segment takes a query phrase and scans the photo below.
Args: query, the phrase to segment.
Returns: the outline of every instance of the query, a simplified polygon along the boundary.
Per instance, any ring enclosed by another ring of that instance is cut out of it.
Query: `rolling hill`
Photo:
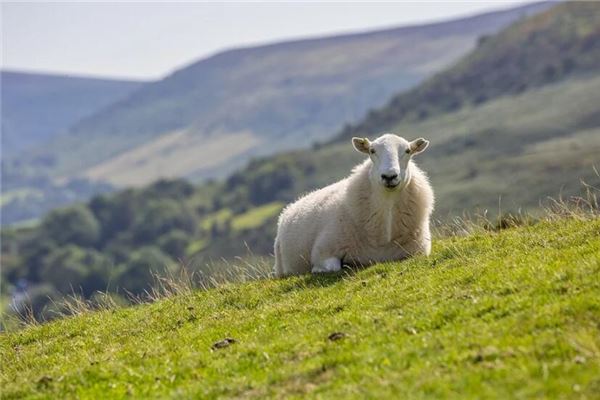
[[[374,137],[382,132],[391,131],[408,138],[425,137],[431,140],[430,148],[416,160],[428,172],[436,194],[435,218],[447,221],[465,212],[487,214],[510,212],[538,212],[540,204],[547,204],[554,198],[582,195],[586,191],[585,184],[600,187],[600,44],[600,6],[596,3],[577,2],[560,4],[545,12],[514,24],[498,34],[481,41],[478,47],[452,67],[427,80],[413,89],[394,97],[386,106],[369,113],[362,121],[341,131],[333,140],[309,150],[291,152],[256,161],[228,178],[219,197],[218,206],[243,213],[238,204],[261,205],[291,201],[299,195],[344,177],[363,157],[352,149],[349,138],[354,135]],[[246,243],[257,253],[271,253],[276,215],[272,215],[259,229],[231,233],[224,241],[216,240],[202,250],[206,256],[217,258],[224,254],[245,254]],[[543,74],[557,64],[570,67],[550,75]],[[451,99],[456,105],[446,109],[438,99]],[[229,217],[234,222],[237,216],[234,211]],[[489,83],[476,85],[483,79]]]
[[[447,22],[324,38],[281,43],[227,51],[184,67],[162,80],[144,86],[125,99],[109,106],[72,126],[68,132],[49,146],[35,152],[32,156],[53,158],[57,162],[50,170],[55,176],[70,177],[76,175],[121,186],[145,184],[161,177],[221,177],[244,165],[251,157],[273,153],[286,149],[310,146],[313,141],[330,138],[344,123],[357,121],[368,109],[382,105],[395,93],[413,86],[427,76],[454,62],[474,46],[480,36],[491,34],[520,18],[547,8],[552,4],[542,3]]]
[[[518,94],[575,76],[596,76],[600,70],[600,5],[591,2],[584,4],[568,2],[513,26],[495,36],[481,38],[476,51],[461,59],[455,66],[439,73],[414,89],[397,95],[385,106],[373,112],[358,124],[349,127],[338,137],[344,140],[354,135],[392,128],[401,122],[423,120],[432,115],[454,111],[467,106],[473,107],[499,97]]]
[[[305,192],[330,183],[346,175],[364,157],[353,150],[345,130],[335,140],[308,150],[299,150],[255,160],[226,179],[194,186],[184,181],[161,181],[143,188],[124,190],[112,195],[98,196],[87,203],[48,214],[36,228],[2,230],[3,281],[13,286],[21,277],[29,281],[42,309],[48,298],[64,294],[64,282],[55,271],[70,275],[71,283],[87,296],[99,287],[135,289],[138,294],[151,279],[144,273],[149,265],[177,260],[207,276],[228,265],[211,266],[211,261],[241,257],[268,256],[272,251],[276,217],[283,206]],[[584,195],[588,188],[600,188],[600,71],[586,66],[598,61],[587,61],[582,68],[574,68],[559,78],[516,92],[504,90],[529,72],[526,63],[521,73],[500,81],[499,85],[485,101],[472,102],[467,99],[477,97],[476,91],[465,96],[458,109],[439,109],[422,118],[410,118],[401,113],[378,128],[377,110],[354,127],[371,126],[369,133],[357,129],[356,134],[373,135],[388,129],[408,138],[423,136],[431,140],[430,148],[416,161],[429,173],[436,196],[435,224],[451,221],[463,214],[496,216],[507,213],[540,214],[540,203],[547,205],[549,196],[554,198]],[[600,31],[600,20],[594,12],[598,4],[581,2],[561,4],[539,15],[516,23],[494,37],[488,38],[457,64],[465,73],[496,54],[487,45],[511,36],[516,58],[524,45],[537,55],[542,46],[552,62],[562,62],[551,46],[576,48]],[[548,30],[543,21],[568,21],[552,25],[552,29],[569,33],[569,40],[531,41],[530,35],[536,35],[536,29]],[[433,86],[446,71],[418,86],[414,91]],[[586,30],[586,35],[572,34],[580,24],[592,24],[595,28]],[[590,50],[579,55],[590,60],[600,54]],[[542,65],[549,61],[540,56],[537,61]],[[472,65],[464,60],[480,60]]]
[[[78,121],[127,96],[146,82],[79,77],[10,71],[0,71],[0,94],[2,101],[2,154],[4,159],[13,157],[21,152],[46,143]]]
[[[80,306],[78,316],[0,334],[2,369],[0,380],[4,399],[41,398],[387,398],[444,399],[487,398],[596,398],[600,386],[599,293],[600,257],[600,219],[573,218],[550,221],[497,232],[483,232],[435,241],[432,256],[373,266],[363,270],[223,285],[215,289],[194,291],[184,283],[178,294],[153,303],[123,309],[112,305],[94,313]]]
[[[2,224],[22,223],[39,217],[52,208],[87,199],[96,194],[110,190],[111,186],[103,182],[93,182],[79,178],[58,181],[48,173],[55,161],[55,155],[48,154],[38,157],[30,155],[33,149],[45,146],[59,135],[67,131],[72,124],[125,97],[145,84],[145,82],[20,72],[14,71],[0,71],[1,120],[1,174],[2,190],[0,201]]]
[[[480,207],[484,209],[497,209],[499,197],[506,210],[535,207],[548,195],[557,196],[562,189],[565,195],[577,193],[581,186],[580,178],[596,184],[599,178],[594,170],[600,162],[600,85],[600,7],[597,3],[563,3],[545,12],[514,24],[495,36],[486,38],[476,49],[453,66],[412,89],[393,98],[385,107],[371,112],[360,122],[345,129],[329,142],[310,150],[288,153],[254,162],[246,169],[232,175],[227,188],[235,192],[234,182],[243,182],[251,187],[274,176],[274,171],[288,170],[296,165],[311,172],[290,180],[290,185],[264,199],[268,201],[277,200],[283,195],[285,200],[344,176],[361,157],[351,148],[350,139],[353,135],[374,137],[385,131],[392,131],[408,138],[423,136],[431,140],[431,147],[417,160],[428,172],[438,195],[437,212],[440,216]],[[568,69],[548,75],[543,74],[554,65],[569,65]],[[441,101],[447,101],[455,105],[448,108]]]

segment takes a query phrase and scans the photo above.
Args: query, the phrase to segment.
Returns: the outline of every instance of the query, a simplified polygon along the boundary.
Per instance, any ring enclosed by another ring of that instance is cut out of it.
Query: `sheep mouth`
[[[383,185],[386,189],[390,190],[394,190],[395,189],[399,186],[399,182],[384,182]]]

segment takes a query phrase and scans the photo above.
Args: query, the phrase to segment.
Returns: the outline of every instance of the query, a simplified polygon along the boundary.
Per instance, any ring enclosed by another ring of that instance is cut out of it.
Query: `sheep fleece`
[[[329,257],[340,258],[344,264],[358,266],[370,265],[376,262],[399,260],[417,254],[429,254],[431,247],[429,224],[434,202],[433,192],[425,173],[411,160],[409,164],[411,179],[403,189],[397,192],[387,192],[374,187],[368,176],[372,161],[368,159],[354,168],[350,176],[324,188],[311,192],[285,208],[279,218],[277,236],[275,242],[275,276],[282,276],[307,273],[311,271],[311,266]]]

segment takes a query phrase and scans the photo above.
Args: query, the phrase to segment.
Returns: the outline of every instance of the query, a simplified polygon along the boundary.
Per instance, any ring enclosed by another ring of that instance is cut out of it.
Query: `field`
[[[30,188],[25,189],[17,189],[5,192],[0,195],[0,206],[3,206],[16,199],[18,200],[27,198],[29,196],[33,196],[36,198],[40,198],[43,194],[37,190]]]
[[[211,290],[189,290],[150,304],[92,312],[0,335],[3,398],[176,398],[189,397],[212,398],[221,396],[245,398],[284,397],[371,398],[597,398],[600,391],[600,218],[571,218],[545,221],[497,231],[478,230],[468,235],[457,235],[435,241],[432,255],[333,275],[291,277],[225,285]]]

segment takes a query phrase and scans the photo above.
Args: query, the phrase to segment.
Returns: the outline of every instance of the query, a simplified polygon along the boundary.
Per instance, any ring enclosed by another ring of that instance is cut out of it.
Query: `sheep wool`
[[[418,254],[429,255],[431,249],[430,218],[434,204],[433,191],[426,175],[412,160],[413,156],[425,150],[430,142],[421,138],[410,142],[394,134],[384,134],[372,142],[365,138],[352,138],[354,149],[370,156],[364,162],[356,166],[347,178],[308,194],[286,207],[280,214],[274,248],[275,259],[274,274],[278,276],[339,271],[344,264],[355,266],[366,266],[379,262],[399,260]]]

